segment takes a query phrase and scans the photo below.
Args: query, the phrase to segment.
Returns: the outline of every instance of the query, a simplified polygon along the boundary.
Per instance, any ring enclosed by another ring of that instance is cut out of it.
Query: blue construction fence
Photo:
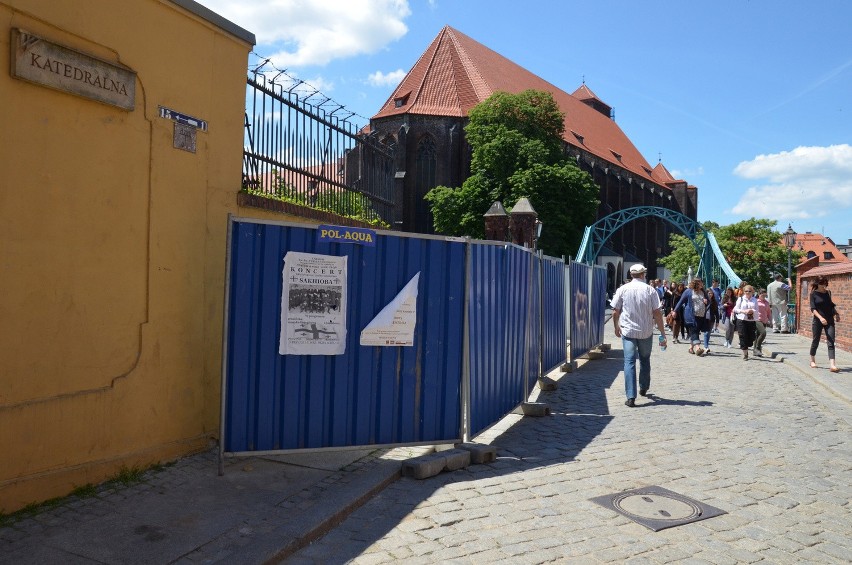
[[[528,398],[539,377],[602,343],[606,295],[606,269],[554,259],[512,244],[437,236],[231,218],[229,226],[224,331],[220,455],[352,447],[449,443],[472,439]],[[331,258],[345,263],[345,337],[340,338],[342,350],[336,354],[279,354],[284,304],[284,258],[290,251]],[[361,331],[418,275],[412,341],[406,345],[361,345]]]

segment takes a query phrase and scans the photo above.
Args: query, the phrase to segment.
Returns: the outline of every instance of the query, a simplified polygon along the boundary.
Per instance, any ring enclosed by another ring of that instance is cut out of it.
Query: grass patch
[[[145,470],[137,466],[130,467],[122,466],[117,475],[107,483],[118,484],[128,486],[141,482]]]
[[[27,518],[37,515],[41,513],[61,506],[70,497],[66,496],[53,498],[39,503],[32,503],[13,513],[8,514],[0,513],[0,527],[8,526]]]
[[[76,487],[70,494],[68,497],[63,497],[63,499],[72,497],[83,498],[94,496],[97,494],[97,487],[90,483],[83,486]]]
[[[316,202],[309,203],[303,195],[291,194],[289,190],[280,187],[273,193],[247,187],[243,187],[240,192],[268,199],[290,203],[335,214],[339,216],[360,221],[379,228],[389,228],[390,224],[380,218],[367,197],[353,192],[327,195],[318,198]]]
[[[98,496],[98,492],[115,487],[128,487],[143,482],[145,473],[149,472],[158,473],[173,465],[174,461],[166,464],[158,463],[145,468],[137,466],[129,467],[123,465],[116,474],[99,485],[89,484],[75,487],[68,495],[54,498],[38,503],[32,503],[13,513],[6,513],[0,512],[0,527],[6,527],[20,521],[59,507],[74,499],[84,499]]]

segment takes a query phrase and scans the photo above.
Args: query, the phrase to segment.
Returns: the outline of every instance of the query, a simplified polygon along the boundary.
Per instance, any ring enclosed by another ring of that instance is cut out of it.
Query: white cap
[[[647,272],[647,270],[643,264],[635,264],[630,267],[629,272],[632,274],[642,274],[646,272]]]

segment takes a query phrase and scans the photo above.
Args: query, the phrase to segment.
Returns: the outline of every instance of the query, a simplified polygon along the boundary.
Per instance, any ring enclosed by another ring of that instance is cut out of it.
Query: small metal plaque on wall
[[[184,150],[192,153],[196,153],[197,131],[195,127],[176,122],[174,124],[174,131],[173,144],[174,148]]]
[[[163,106],[158,106],[158,111],[161,118],[169,119],[176,122],[194,127],[204,132],[208,131],[208,125],[206,121],[186,114],[184,114]]]

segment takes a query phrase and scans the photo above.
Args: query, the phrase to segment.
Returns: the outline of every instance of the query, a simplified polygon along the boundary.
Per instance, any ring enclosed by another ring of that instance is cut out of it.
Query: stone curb
[[[456,448],[448,450],[425,455],[407,460],[402,464],[401,471],[401,476],[410,477],[421,480],[435,476],[444,471],[455,471],[469,466],[471,462],[471,451],[466,449]]]

